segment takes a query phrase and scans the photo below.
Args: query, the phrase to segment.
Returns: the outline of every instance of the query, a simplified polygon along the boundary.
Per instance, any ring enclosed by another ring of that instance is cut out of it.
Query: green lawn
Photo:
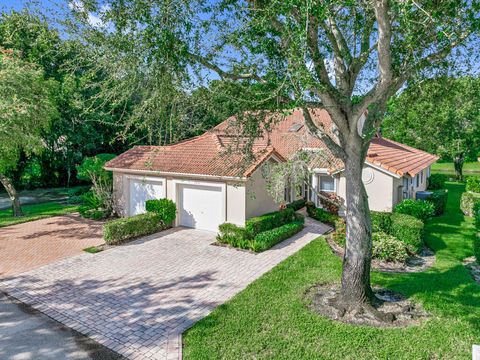
[[[436,251],[437,260],[433,268],[423,273],[405,274],[372,274],[373,283],[398,291],[421,303],[432,314],[431,318],[420,325],[401,329],[383,329],[355,326],[334,322],[309,311],[304,304],[303,295],[309,286],[319,282],[330,282],[339,281],[341,270],[341,260],[334,256],[322,238],[316,240],[260,278],[231,300],[218,308],[183,335],[184,349],[183,354],[186,359],[234,359],[257,358],[282,359],[470,359],[472,343],[480,344],[480,286],[474,282],[460,261],[464,258],[472,255],[472,242],[474,231],[472,219],[464,217],[459,211],[459,198],[465,186],[457,183],[448,183],[449,197],[447,213],[430,221],[425,228],[428,245]]]
[[[77,211],[78,207],[77,205],[62,204],[58,202],[46,202],[46,203],[27,205],[23,205],[22,209],[25,215],[21,217],[12,217],[12,209],[0,210],[0,227],[31,221],[53,216],[56,216]]]
[[[432,172],[436,172],[449,174],[450,175],[454,175],[455,172],[453,163],[437,163],[439,162],[432,164],[431,167]],[[470,173],[475,173],[473,174],[479,173],[480,175],[480,162],[472,162],[470,163],[465,163],[463,169],[464,174],[467,175]]]

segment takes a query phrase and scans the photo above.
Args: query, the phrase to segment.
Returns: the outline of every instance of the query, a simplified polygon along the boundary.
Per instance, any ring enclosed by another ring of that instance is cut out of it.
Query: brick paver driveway
[[[307,220],[306,229],[292,238],[263,253],[257,255],[228,248],[210,245],[214,240],[214,234],[198,230],[176,228],[157,234],[96,254],[84,254],[66,259],[4,281],[0,285],[12,295],[29,304],[57,320],[127,357],[135,359],[177,359],[181,357],[181,333],[221,304],[243,289],[254,280],[328,229],[325,225]]]
[[[0,228],[0,278],[21,273],[82,252],[82,249],[103,243],[101,222],[84,219],[75,213],[69,215],[53,217]]]

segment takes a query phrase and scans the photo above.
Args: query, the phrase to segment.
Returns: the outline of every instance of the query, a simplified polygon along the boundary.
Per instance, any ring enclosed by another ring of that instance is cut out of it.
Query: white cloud
[[[89,24],[93,27],[105,27],[107,26],[100,16],[110,9],[109,5],[103,5],[100,9],[99,13],[87,12],[84,3],[80,0],[73,0],[68,3],[68,7],[74,12],[83,13],[87,16],[87,20]]]

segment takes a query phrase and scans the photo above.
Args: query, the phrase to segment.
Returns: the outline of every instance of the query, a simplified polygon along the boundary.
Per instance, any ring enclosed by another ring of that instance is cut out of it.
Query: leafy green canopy
[[[458,78],[440,77],[409,85],[400,95],[390,101],[387,114],[382,129],[385,136],[415,147],[438,155],[447,160],[453,160],[457,155],[462,155],[469,160],[475,160],[480,150],[480,79],[473,77],[462,77]]]
[[[15,168],[21,151],[28,153],[40,152],[44,146],[40,136],[42,131],[47,129],[51,121],[57,114],[52,94],[56,85],[54,81],[44,79],[43,71],[35,65],[20,60],[15,52],[0,48],[0,174],[10,169]]]

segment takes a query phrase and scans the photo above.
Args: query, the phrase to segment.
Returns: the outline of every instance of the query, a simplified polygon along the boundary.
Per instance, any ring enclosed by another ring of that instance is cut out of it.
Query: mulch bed
[[[435,261],[435,253],[430,249],[425,246],[420,253],[410,258],[405,262],[389,262],[372,259],[372,268],[377,271],[393,273],[406,273],[421,272],[432,267]],[[344,249],[340,245],[335,242],[331,236],[326,236],[326,240],[333,253],[342,258],[344,255]]]
[[[479,284],[480,284],[480,265],[476,262],[474,257],[468,257],[470,258],[466,258],[463,262],[464,266],[469,270],[471,274],[473,279]]]
[[[418,304],[414,303],[399,293],[394,292],[390,290],[379,288],[374,288],[375,298],[372,310],[378,312],[375,314],[367,309],[346,313],[335,306],[335,300],[340,292],[341,284],[318,284],[307,290],[305,297],[309,308],[316,313],[334,320],[355,325],[364,325],[385,328],[403,327],[420,324],[420,322],[428,318],[429,314]]]

